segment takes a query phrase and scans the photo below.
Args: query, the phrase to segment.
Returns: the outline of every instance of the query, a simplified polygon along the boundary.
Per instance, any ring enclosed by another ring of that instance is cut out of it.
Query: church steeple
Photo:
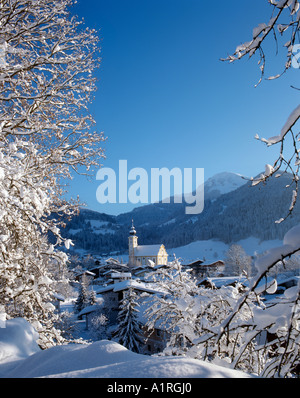
[[[133,219],[132,220],[132,226],[130,231],[130,235],[136,235],[136,231],[134,226]]]
[[[138,245],[138,237],[137,237],[135,228],[132,219],[132,226],[129,233],[129,239],[128,237],[129,243],[129,261],[128,265],[131,266],[135,266],[135,249]]]

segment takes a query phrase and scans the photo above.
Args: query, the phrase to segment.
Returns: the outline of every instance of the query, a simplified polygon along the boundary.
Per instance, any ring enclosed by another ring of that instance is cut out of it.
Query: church
[[[136,235],[136,231],[132,221],[132,225],[129,236],[129,260],[128,265],[131,267],[135,267],[143,265],[149,265],[149,260],[153,262],[155,266],[158,265],[166,265],[168,261],[168,255],[164,245],[160,244],[156,245],[138,245],[138,236]]]

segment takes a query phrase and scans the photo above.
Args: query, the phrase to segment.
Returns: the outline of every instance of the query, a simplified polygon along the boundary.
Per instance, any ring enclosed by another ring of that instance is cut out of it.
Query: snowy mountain
[[[82,249],[99,254],[105,254],[113,252],[122,253],[126,252],[128,243],[128,231],[133,218],[138,234],[140,244],[154,244],[158,242],[164,243],[168,249],[187,245],[193,242],[200,241],[217,240],[228,245],[252,237],[262,241],[282,239],[285,232],[300,221],[300,204],[296,205],[293,215],[281,224],[275,224],[276,220],[287,215],[291,201],[293,186],[287,187],[291,181],[291,175],[285,174],[278,178],[273,177],[264,185],[251,186],[251,182],[247,182],[237,175],[230,173],[221,173],[210,179],[205,183],[205,204],[204,211],[198,215],[185,215],[185,203],[180,204],[172,203],[157,203],[139,207],[130,212],[116,216],[111,216],[88,210],[82,210],[80,215],[67,224],[65,235],[69,237],[74,241],[76,249]]]
[[[247,183],[239,174],[224,172],[216,175],[208,179],[205,183],[205,199],[213,199],[218,197],[222,195],[233,191]]]

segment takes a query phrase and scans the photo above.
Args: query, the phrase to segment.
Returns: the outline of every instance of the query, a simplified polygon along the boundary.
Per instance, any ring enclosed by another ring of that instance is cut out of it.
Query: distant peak
[[[233,191],[244,185],[246,182],[240,174],[229,172],[221,172],[208,179],[205,183],[205,189],[206,195],[214,193],[213,197],[214,196],[216,197]]]

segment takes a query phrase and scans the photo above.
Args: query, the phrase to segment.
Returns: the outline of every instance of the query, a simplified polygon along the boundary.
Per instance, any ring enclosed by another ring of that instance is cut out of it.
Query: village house
[[[88,270],[83,270],[78,272],[77,272],[74,277],[75,281],[80,282],[82,281],[83,276],[86,276],[90,281],[94,279],[96,275],[95,273]]]
[[[116,325],[121,302],[124,297],[124,293],[130,288],[135,290],[139,298],[138,300],[140,305],[138,307],[138,316],[141,327],[142,333],[140,336],[144,342],[144,344],[141,348],[141,353],[149,355],[152,354],[162,352],[166,345],[167,336],[165,331],[157,327],[152,331],[150,333],[145,325],[146,324],[146,320],[144,312],[147,305],[150,305],[149,301],[152,294],[164,294],[155,288],[155,286],[149,283],[145,283],[135,279],[128,278],[128,274],[122,274],[118,274],[116,279],[111,283],[106,286],[100,287],[95,289],[97,296],[100,295],[103,299],[102,311],[109,320],[110,325]]]
[[[162,267],[166,267],[168,263],[168,254],[163,244],[155,245],[148,245],[144,246],[138,245],[138,238],[132,222],[129,239],[129,259],[128,264],[124,264],[115,259],[111,258],[107,259],[103,265],[97,264],[97,273],[98,281],[103,283],[97,287],[94,283],[94,291],[97,296],[97,301],[101,300],[101,312],[108,318],[108,328],[110,336],[113,338],[121,303],[127,290],[134,289],[138,296],[139,303],[148,301],[153,294],[165,294],[156,288],[155,284],[141,281],[144,275],[142,271],[150,272]],[[139,320],[142,332],[141,337],[145,344],[141,347],[141,353],[146,354],[152,354],[161,352],[165,348],[166,342],[166,332],[158,327],[149,332],[145,325],[144,308],[138,305]],[[83,310],[80,314],[86,316],[86,328],[88,329],[89,322],[88,320],[95,312],[99,310],[99,305],[95,305]],[[138,278],[133,273],[138,271],[140,273]],[[96,273],[95,267],[91,270]]]
[[[100,295],[104,298],[105,302],[105,306],[109,311],[109,317],[110,323],[114,323],[116,320],[118,311],[119,311],[121,301],[122,301],[124,296],[124,292],[130,288],[132,288],[140,294],[143,293],[154,293],[158,292],[150,284],[141,282],[137,280],[132,279],[127,276],[129,274],[124,274],[123,277],[119,274],[117,278],[114,282],[107,285],[95,289],[96,294]]]
[[[191,263],[184,267],[192,270],[192,275],[193,275],[197,278],[210,277],[222,276],[225,268],[225,264],[224,262],[220,260],[212,263],[207,264],[202,261],[203,260],[198,260]]]

